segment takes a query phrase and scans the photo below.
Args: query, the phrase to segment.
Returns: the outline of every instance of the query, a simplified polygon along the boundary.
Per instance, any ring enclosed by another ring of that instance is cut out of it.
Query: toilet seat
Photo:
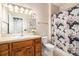
[[[54,49],[54,45],[50,44],[51,43],[47,43],[43,45],[49,50],[53,50]]]

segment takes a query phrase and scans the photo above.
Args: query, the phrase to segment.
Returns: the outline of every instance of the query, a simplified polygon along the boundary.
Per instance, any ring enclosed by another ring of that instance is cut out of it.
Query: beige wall
[[[39,33],[43,36],[48,36],[49,38],[50,41],[51,39],[51,14],[53,14],[59,11],[59,8],[56,6],[52,4],[51,3],[49,7],[49,4],[45,3],[32,3],[28,4],[19,4],[24,6],[30,8],[36,13],[37,27]],[[46,24],[43,24],[44,23]]]
[[[59,12],[59,7],[54,5],[55,4],[51,4],[51,14],[55,14]]]
[[[63,4],[59,6],[60,10],[61,11],[69,9],[72,7],[75,7],[73,6],[77,5],[77,3],[63,3]]]
[[[36,19],[37,25],[37,29],[40,34],[40,35],[44,36],[48,36],[48,15],[49,17],[48,12],[48,4],[44,3],[43,4],[41,3],[26,3],[28,4],[22,3],[24,4],[17,4],[19,5],[23,5],[21,6],[27,7],[33,10],[36,14]]]

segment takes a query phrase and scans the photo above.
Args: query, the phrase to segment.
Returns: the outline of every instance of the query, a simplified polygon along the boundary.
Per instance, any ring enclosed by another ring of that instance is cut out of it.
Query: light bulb
[[[27,8],[25,11],[25,14],[27,14],[29,10]]]
[[[8,5],[9,11],[13,11],[13,7],[10,3],[10,5]]]
[[[19,11],[19,7],[17,6],[15,6],[15,12],[18,12]]]
[[[20,9],[20,13],[23,13],[24,12],[24,8],[21,7]]]
[[[30,10],[29,13],[29,15],[32,15],[32,10]]]

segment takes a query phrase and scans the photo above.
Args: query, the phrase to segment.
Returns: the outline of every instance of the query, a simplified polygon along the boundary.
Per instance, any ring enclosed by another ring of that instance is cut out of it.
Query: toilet
[[[43,37],[42,38],[43,50],[43,55],[46,56],[53,56],[54,45],[53,45],[50,43],[49,42],[47,36]]]

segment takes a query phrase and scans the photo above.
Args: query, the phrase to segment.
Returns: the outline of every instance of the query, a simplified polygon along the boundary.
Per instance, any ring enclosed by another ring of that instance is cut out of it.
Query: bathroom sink
[[[28,38],[39,37],[38,35],[17,35],[13,38],[17,39],[21,39]]]
[[[18,35],[13,38],[19,39],[23,39],[31,36],[28,35],[26,35],[20,36],[22,35]]]

